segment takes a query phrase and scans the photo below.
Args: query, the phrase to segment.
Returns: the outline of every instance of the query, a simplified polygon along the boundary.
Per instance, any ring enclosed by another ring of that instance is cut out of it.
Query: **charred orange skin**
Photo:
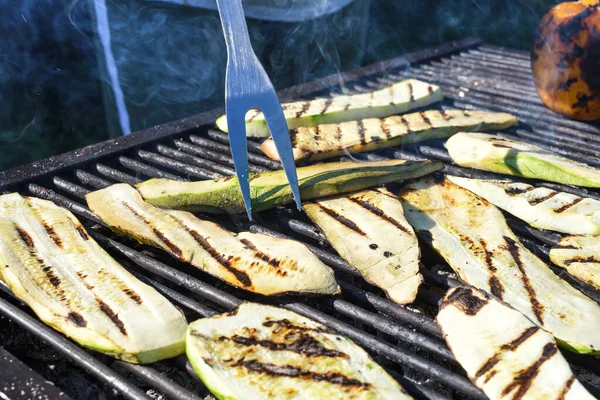
[[[554,111],[577,120],[593,120],[600,119],[600,0],[584,0],[577,2],[565,2],[554,7],[543,17],[539,25],[531,55],[533,76],[538,94],[545,105]]]

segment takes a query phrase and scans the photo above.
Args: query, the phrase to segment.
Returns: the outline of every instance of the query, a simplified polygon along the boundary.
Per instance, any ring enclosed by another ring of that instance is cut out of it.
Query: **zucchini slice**
[[[446,144],[450,156],[456,164],[467,167],[504,174],[579,186],[596,188],[600,188],[600,171],[587,165],[576,162],[536,146],[526,143],[488,134],[469,132],[461,132],[451,137]]]
[[[366,280],[384,290],[390,299],[402,305],[413,302],[423,278],[419,272],[420,251],[417,238],[412,228],[405,219],[402,206],[397,197],[383,188],[358,192],[347,196],[340,196],[304,204],[303,208],[313,222],[317,224],[333,247],[345,260],[362,274]]]
[[[570,274],[600,290],[600,236],[566,236],[554,247],[550,251],[550,258],[553,263],[566,269]]]
[[[85,347],[134,363],[148,363],[182,354],[185,349],[184,341],[187,328],[187,323],[182,313],[152,288],[142,283],[128,272],[111,257],[93,240],[75,217],[68,211],[48,201],[12,193],[0,197],[0,277],[10,288],[15,295],[29,305],[41,320]]]
[[[295,129],[301,126],[310,126],[368,118],[380,118],[395,114],[404,113],[410,110],[430,105],[443,99],[442,90],[437,86],[413,79],[409,79],[394,84],[390,86],[373,92],[316,99],[282,104],[283,111],[289,129]],[[262,112],[254,108],[246,114],[246,135],[254,137],[270,137],[270,132]],[[226,115],[222,115],[216,121],[217,127],[223,131],[228,132]]]
[[[445,139],[460,131],[481,130],[499,130],[508,128],[517,124],[517,118],[510,114],[493,112],[477,111],[450,110],[446,111],[429,110],[400,116],[394,116],[383,119],[369,119],[309,127],[302,127],[290,132],[295,160],[319,160],[342,155],[348,152],[352,153],[376,150],[384,148],[434,139]],[[270,158],[278,160],[278,154],[273,140],[269,137],[261,146],[261,150]]]
[[[253,303],[244,302],[234,312],[196,321],[189,326],[187,337],[187,355],[194,369],[210,391],[219,399],[236,400],[264,400],[306,399],[339,400],[355,399],[374,400],[411,399],[399,384],[371,359],[366,352],[344,336],[337,334],[325,326],[285,309]]]
[[[522,245],[507,225],[503,215],[497,208],[481,198],[446,179],[436,180],[425,178],[405,187],[399,196],[405,207],[406,218],[424,240],[443,257],[463,281],[475,287],[493,294],[521,312],[536,324],[554,335],[561,345],[576,352],[600,354],[600,306],[555,275],[549,267]]]
[[[419,177],[444,168],[441,162],[391,160],[374,162],[339,162],[318,164],[297,169],[301,198],[305,200],[350,192],[399,180]],[[212,181],[182,182],[165,179],[152,179],[141,183],[136,186],[146,201],[159,207],[213,213],[244,213],[245,209],[237,177],[229,177]],[[252,205],[253,211],[260,211],[293,201],[291,190],[283,170],[253,174],[250,178]]]
[[[235,234],[209,221],[202,220],[187,212],[160,209],[145,202],[137,191],[127,184],[116,184],[104,189],[90,193],[86,197],[90,209],[115,231],[149,245],[163,249],[175,257],[196,267],[232,285],[249,291],[266,295],[293,293],[337,294],[339,290],[332,270],[324,264],[304,245],[296,241],[276,238],[265,235],[247,232]]]
[[[600,235],[600,201],[571,194],[528,184],[509,180],[495,180],[473,179],[451,176],[447,176],[450,181],[472,192],[526,222],[533,227],[576,235],[581,234]]]
[[[472,382],[481,389],[492,400],[508,400],[512,399],[533,400],[559,399],[564,400],[593,400],[594,398],[574,376],[568,363],[560,353],[552,336],[535,325],[519,312],[496,298],[473,288],[458,287],[450,290],[441,303],[437,321],[451,350],[459,363],[463,366]]]

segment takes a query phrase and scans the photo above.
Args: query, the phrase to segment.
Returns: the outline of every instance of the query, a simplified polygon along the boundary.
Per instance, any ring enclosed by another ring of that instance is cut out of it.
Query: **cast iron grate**
[[[277,236],[290,236],[304,242],[326,263],[334,269],[343,291],[340,297],[312,298],[295,297],[267,299],[235,289],[154,249],[127,241],[110,233],[85,206],[84,196],[88,192],[118,182],[135,183],[153,176],[184,180],[210,179],[234,174],[226,135],[212,129],[216,111],[155,128],[0,174],[0,192],[17,190],[24,194],[48,199],[71,210],[89,227],[95,239],[128,268],[177,304],[191,320],[232,309],[243,300],[255,300],[278,304],[319,321],[345,334],[367,350],[417,398],[438,399],[486,398],[469,381],[448,350],[434,321],[437,303],[447,288],[458,284],[452,271],[431,252],[423,248],[424,281],[415,305],[399,306],[387,300],[382,292],[364,282],[330,247],[320,232],[299,213],[288,207],[257,214],[253,224],[234,216],[205,216],[235,231],[247,229]],[[446,97],[440,108],[482,109],[511,112],[519,116],[520,125],[506,133],[595,166],[600,165],[597,150],[600,146],[600,126],[566,120],[545,109],[534,92],[527,54],[482,44],[473,39],[466,39],[343,74],[282,91],[282,98],[307,98],[332,94],[369,91],[407,77],[418,78],[441,86]],[[184,356],[146,366],[135,366],[86,351],[40,322],[2,284],[0,294],[0,314],[10,318],[12,329],[31,341],[51,349],[56,360],[70,363],[94,385],[94,392],[83,395],[63,381],[62,386],[74,398],[106,398],[121,397],[132,399],[163,396],[172,399],[201,399],[208,393],[193,376]],[[467,176],[490,175],[452,165],[442,142],[432,142],[352,156],[363,159],[403,158],[408,159],[430,158],[444,161],[446,172]],[[559,240],[559,235],[530,228],[511,218],[510,224],[527,246],[546,259],[549,246]],[[599,358],[566,354],[579,379],[594,393],[600,393]],[[256,142],[250,141],[250,160],[253,172],[279,168],[280,164],[263,156]],[[557,269],[556,273],[599,302],[600,292]],[[549,187],[600,199],[600,192],[546,183]],[[49,376],[48,370],[25,351],[19,351],[42,375]],[[0,346],[5,346],[0,334]]]

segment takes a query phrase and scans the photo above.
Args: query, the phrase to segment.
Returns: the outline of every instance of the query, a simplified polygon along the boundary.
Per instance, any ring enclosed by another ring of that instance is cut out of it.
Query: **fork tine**
[[[298,210],[302,210],[301,200],[297,175],[295,162],[292,150],[292,145],[288,128],[282,109],[276,94],[273,89],[273,92],[265,98],[261,109],[264,115],[276,147],[294,197]]]
[[[245,117],[246,110],[238,104],[228,99],[226,102],[226,112],[228,128],[229,141],[235,168],[243,198],[249,219],[252,221],[252,206],[250,192],[248,158],[246,132]]]

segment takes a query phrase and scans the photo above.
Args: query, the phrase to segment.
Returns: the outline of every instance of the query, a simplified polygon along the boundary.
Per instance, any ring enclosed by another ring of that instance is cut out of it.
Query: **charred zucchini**
[[[553,263],[566,269],[570,274],[600,290],[600,236],[566,236],[557,245],[550,250],[550,258]]]
[[[180,260],[187,262],[232,285],[250,291],[266,295],[271,295],[295,292],[322,294],[336,294],[339,290],[332,271],[325,265],[304,245],[292,240],[280,239],[260,234],[245,232],[235,234],[214,223],[199,219],[189,212],[160,209],[145,202],[134,188],[126,184],[117,184],[104,189],[90,193],[86,197],[90,209],[108,225],[116,231],[142,242],[163,249]]]
[[[434,248],[448,263],[464,282],[493,294],[521,312],[536,324],[554,335],[561,345],[576,352],[600,354],[600,306],[559,278],[538,258],[523,246],[507,225],[502,213],[494,206],[470,192],[443,178],[441,180],[423,179],[405,187],[399,196],[405,207],[406,218],[424,240]]]
[[[437,321],[444,334],[447,343],[459,363],[463,366],[472,382],[481,389],[492,400],[507,400],[511,399],[538,400],[556,399],[565,400],[590,400],[594,399],[575,377],[568,363],[559,351],[553,338],[550,334],[536,326],[519,312],[496,298],[476,289],[459,287],[449,291],[441,303]]]
[[[530,144],[482,133],[467,133],[461,132],[451,137],[446,144],[450,156],[456,164],[467,167],[504,174],[579,186],[600,188],[600,171],[587,165],[578,163],[536,146]]]
[[[583,234],[600,235],[600,202],[593,199],[580,197],[575,195],[546,188],[533,186],[529,184],[507,180],[492,180],[474,179],[450,176],[449,180],[485,199],[498,207],[503,209],[526,222],[533,227],[572,234]]]
[[[375,162],[343,162],[327,163],[298,168],[297,172],[302,199],[306,200],[354,191],[394,181],[422,176],[442,168],[443,164],[439,162],[390,160]],[[139,184],[137,188],[147,202],[164,208],[215,213],[244,213],[245,209],[237,178],[236,176],[210,181],[182,182],[165,179],[153,179]],[[283,170],[256,174],[250,177],[252,205],[253,211],[259,211],[292,201],[293,197]]]
[[[187,324],[183,314],[152,288],[144,284],[129,273],[103,250],[88,234],[76,218],[67,210],[59,207],[50,202],[13,193],[0,196],[0,278],[8,285],[15,295],[29,305],[41,320],[85,347],[134,363],[147,363],[176,356],[184,352],[184,343]]]
[[[348,339],[313,321],[288,310],[254,303],[243,303],[235,312],[199,320],[191,324],[187,336],[187,355],[195,371],[217,398],[231,400],[295,399],[334,400],[363,399],[377,400],[410,399],[401,386],[370,358],[367,353]]]
[[[420,251],[417,238],[411,226],[406,222],[401,204],[396,196],[384,189],[360,191],[347,196],[334,197],[304,204],[303,208],[314,223],[318,225],[334,248],[346,261],[360,272],[366,280],[384,290],[392,300],[400,304],[411,303],[415,299],[422,277],[419,272]]]
[[[447,138],[460,131],[479,130],[497,130],[509,128],[517,123],[517,118],[509,114],[480,111],[473,111],[451,110],[446,111],[430,110],[401,116],[394,116],[383,119],[369,119],[309,127],[302,127],[290,132],[292,140],[294,158],[298,161],[303,160],[319,160],[341,155],[347,152],[353,153],[370,151],[403,144],[414,143],[426,140]],[[278,160],[278,154],[273,140],[269,138],[261,145],[261,149],[268,157]]]
[[[380,118],[395,114],[403,113],[413,109],[426,106],[442,100],[443,95],[439,87],[416,80],[409,79],[370,93],[366,93],[351,95],[343,95],[330,98],[322,98],[281,104],[289,129],[295,129],[301,126],[310,126],[368,118]],[[246,115],[246,130],[247,136],[264,137],[270,136],[270,132],[262,112],[256,109],[249,111]],[[228,132],[226,115],[222,115],[215,121],[219,129]]]

